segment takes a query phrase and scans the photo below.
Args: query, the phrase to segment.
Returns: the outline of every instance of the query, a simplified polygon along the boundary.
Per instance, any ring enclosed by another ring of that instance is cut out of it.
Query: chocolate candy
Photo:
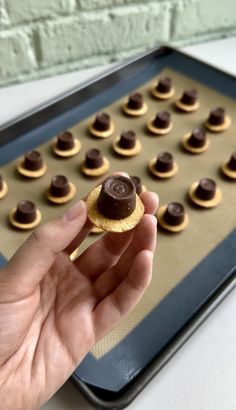
[[[214,180],[208,178],[205,178],[201,179],[196,189],[195,193],[198,198],[205,201],[206,200],[207,201],[212,199],[215,197],[216,189],[216,184]]]
[[[161,93],[166,93],[170,92],[172,86],[172,82],[171,78],[168,77],[160,79],[157,85],[156,90]]]
[[[174,165],[174,159],[172,154],[168,152],[163,152],[158,155],[155,165],[155,169],[159,172],[164,172],[162,173],[168,172],[172,170]]]
[[[175,202],[168,204],[168,205],[163,216],[164,218],[164,220],[168,225],[175,226],[181,225],[184,221],[185,217],[185,211],[183,205],[180,203]]]
[[[236,171],[236,151],[234,152],[233,152],[228,162],[228,164],[227,164],[229,169],[233,171]]]
[[[55,175],[57,176],[53,176],[51,180],[50,190],[50,194],[54,197],[63,197],[69,194],[70,190],[70,186],[68,181],[66,177],[63,175]]]
[[[70,150],[74,148],[74,137],[72,133],[68,131],[66,131],[58,134],[57,141],[57,148],[62,151],[65,151]]]
[[[3,178],[1,174],[0,175],[0,191],[4,190],[3,189]]]
[[[99,131],[107,131],[110,127],[111,122],[110,117],[107,113],[101,113],[96,116],[95,121],[93,125],[94,128]]]
[[[22,201],[18,202],[16,211],[15,216],[15,220],[20,223],[23,224],[29,224],[35,221],[36,217],[37,217],[36,206],[32,201],[24,200],[20,200]]]
[[[126,218],[132,214],[135,208],[136,204],[136,192],[135,187],[131,179],[126,177],[117,175],[118,176],[112,176],[108,178],[103,182],[101,190],[98,199],[97,205],[101,213],[108,218],[116,220]]]
[[[91,149],[86,152],[85,162],[85,166],[90,169],[95,169],[101,167],[103,164],[103,158],[100,150],[95,148],[93,149]]]
[[[138,110],[142,108],[143,104],[143,97],[140,93],[136,93],[129,96],[128,104],[128,108],[132,110]]]
[[[24,163],[23,165],[25,169],[32,171],[36,171],[41,169],[43,166],[43,159],[41,153],[35,150],[31,150],[33,151],[30,151],[25,154]]]
[[[141,195],[140,194],[142,191],[142,184],[141,179],[137,176],[130,176],[130,178],[132,181],[135,187],[137,195]]]
[[[124,149],[131,149],[135,147],[136,139],[136,135],[134,131],[133,131],[130,130],[122,132],[122,133],[119,140],[119,146]]]
[[[154,120],[153,125],[157,128],[164,129],[169,127],[171,119],[171,114],[167,111],[160,111],[156,116]]]
[[[192,133],[189,139],[188,140],[188,144],[193,147],[196,148],[200,148],[204,146],[206,142],[206,133],[204,129],[202,128],[195,128],[192,132]]]
[[[225,110],[219,106],[211,111],[208,119],[208,123],[211,125],[222,125],[225,121]]]
[[[197,101],[198,96],[197,95],[197,91],[192,89],[190,90],[185,90],[180,100],[181,103],[185,105],[194,105]]]

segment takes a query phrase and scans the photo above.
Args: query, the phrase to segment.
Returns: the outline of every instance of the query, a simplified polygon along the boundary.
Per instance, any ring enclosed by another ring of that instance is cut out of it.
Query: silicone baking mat
[[[129,93],[133,91],[141,91],[148,105],[148,113],[140,118],[133,118],[123,115],[121,108],[128,94],[124,95],[112,104],[104,105],[102,109],[110,114],[115,124],[115,132],[112,137],[103,140],[92,138],[88,131],[88,126],[93,119],[93,115],[69,128],[82,143],[82,149],[78,155],[69,159],[61,159],[53,155],[51,148],[55,135],[51,135],[43,145],[32,145],[41,151],[48,166],[48,172],[38,180],[28,180],[19,176],[15,170],[19,157],[2,167],[1,171],[9,186],[8,196],[1,201],[0,214],[0,250],[8,260],[30,233],[21,232],[10,227],[8,223],[8,213],[16,204],[19,199],[30,199],[37,203],[42,212],[43,222],[49,220],[64,211],[68,205],[58,206],[50,204],[44,196],[53,175],[64,174],[76,185],[77,193],[75,200],[82,198],[99,180],[85,178],[81,173],[80,169],[87,149],[95,147],[101,149],[102,153],[110,160],[110,173],[120,170],[140,176],[144,185],[149,189],[159,194],[161,204],[176,201],[183,203],[190,218],[190,226],[181,234],[168,234],[160,230],[158,237],[158,248],[154,260],[153,281],[139,304],[131,314],[122,321],[121,325],[111,332],[95,346],[88,358],[78,370],[78,374],[92,383],[89,372],[91,356],[98,360],[105,357],[137,327],[142,320],[147,317],[184,278],[226,238],[230,238],[227,243],[229,250],[236,222],[235,210],[236,204],[236,183],[224,178],[219,170],[220,165],[227,160],[235,148],[236,120],[236,101],[192,78],[167,66],[143,85],[129,89]],[[208,151],[201,155],[192,155],[184,151],[181,146],[181,141],[185,133],[203,124],[211,109],[217,106],[223,106],[232,119],[232,124],[229,130],[218,134],[208,133],[211,143]],[[215,179],[223,195],[222,203],[216,208],[205,210],[192,206],[187,197],[187,191],[191,184],[203,177],[209,177]],[[175,177],[164,181],[152,177],[147,170],[148,161],[162,151],[172,152],[179,167],[179,172]],[[122,158],[113,153],[111,146],[113,139],[126,129],[135,130],[142,145],[141,154],[133,158]],[[152,136],[146,129],[146,121],[164,108],[172,113],[173,128],[170,133],[163,137]],[[193,88],[199,92],[200,108],[194,113],[188,114],[180,113],[175,109],[174,100],[181,95],[183,90]],[[151,95],[150,90],[159,77],[171,76],[176,91],[174,96],[166,102],[155,100]],[[130,369],[122,369],[122,374],[126,374],[124,382],[114,383],[114,389],[118,390],[138,372],[132,365]],[[90,236],[81,249],[81,251],[99,237]],[[164,323],[158,322],[155,331],[160,331]],[[111,383],[110,387],[101,380],[101,385],[105,388],[113,388]]]

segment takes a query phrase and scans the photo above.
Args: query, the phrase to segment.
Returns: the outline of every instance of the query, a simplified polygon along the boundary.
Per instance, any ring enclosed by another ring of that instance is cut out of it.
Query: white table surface
[[[152,381],[129,407],[129,410],[183,410],[187,409],[196,410],[231,410],[236,409],[236,309],[236,288],[223,302]],[[91,69],[79,71],[29,83],[7,87],[0,89],[1,106],[0,115],[0,125],[23,113],[72,88],[88,78],[104,70],[106,67],[97,67]],[[236,75],[236,37],[228,39],[220,40],[199,45],[185,47],[185,51],[198,58]],[[40,410],[92,410],[91,406],[69,381]]]

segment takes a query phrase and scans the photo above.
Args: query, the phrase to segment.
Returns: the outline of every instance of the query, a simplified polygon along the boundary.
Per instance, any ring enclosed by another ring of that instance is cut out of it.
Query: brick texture
[[[22,74],[29,73],[37,68],[37,63],[31,48],[30,39],[24,32],[20,31],[14,31],[9,33],[0,33],[0,78],[4,79],[10,79],[16,77],[20,77]]]
[[[180,44],[192,43],[210,38],[219,38],[236,32],[236,2],[232,0],[226,0],[219,2],[212,0],[85,0],[0,0],[0,85],[42,77],[119,59],[145,49],[150,46],[163,43]]]

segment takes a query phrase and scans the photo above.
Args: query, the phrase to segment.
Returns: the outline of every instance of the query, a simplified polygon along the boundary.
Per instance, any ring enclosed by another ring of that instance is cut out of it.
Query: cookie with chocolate
[[[38,178],[42,176],[46,173],[47,169],[47,167],[40,152],[36,150],[31,150],[33,151],[28,151],[25,155],[24,159],[21,159],[17,166],[17,169],[20,174],[26,177],[31,178]]]
[[[191,186],[189,190],[189,196],[192,201],[197,205],[204,208],[211,208],[217,206],[220,202],[222,198],[222,194],[220,190],[216,185],[216,183],[213,179],[207,178],[203,178],[198,182],[194,182]]]
[[[142,184],[141,178],[137,176],[130,176],[130,178],[134,184],[136,191],[136,192],[139,196],[142,192],[146,192],[147,190],[146,186]]]
[[[114,232],[124,232],[133,229],[140,221],[144,213],[144,206],[136,191],[135,187],[131,179],[127,177],[118,175],[114,175],[106,179],[103,183],[91,191],[86,200],[88,215],[89,220],[97,227],[105,231]]]
[[[159,224],[160,224],[162,228],[170,232],[177,233],[182,231],[187,227],[189,223],[189,219],[188,215],[185,210],[184,206],[180,203],[176,202],[172,202],[167,205],[161,206],[157,212],[156,216],[157,216]]]
[[[167,111],[159,111],[156,116],[150,119],[147,123],[147,127],[150,132],[155,135],[161,136],[166,134],[170,132],[173,126],[173,124],[171,118],[171,114]]]
[[[7,184],[3,178],[3,177],[0,173],[0,199],[4,198],[7,194],[8,190],[8,188]]]
[[[74,156],[75,155],[79,152],[81,148],[81,144],[79,140],[74,137],[72,133],[68,131],[65,131],[58,134],[57,138],[54,142],[52,147],[53,151],[57,156],[65,158]]]
[[[191,112],[196,111],[199,107],[200,103],[199,105],[198,95],[197,91],[193,89],[188,89],[190,90],[185,90],[180,98],[176,100],[175,104],[178,109],[185,112]]]
[[[151,91],[153,96],[158,99],[162,100],[166,100],[170,98],[174,95],[175,91],[174,87],[172,85],[172,79],[168,77],[164,77],[166,78],[160,78],[157,84],[153,87]]]
[[[52,177],[50,185],[47,191],[46,190],[46,195],[49,201],[55,204],[64,204],[68,202],[73,199],[76,193],[76,189],[74,184],[68,181],[67,177],[63,175],[56,175]]]
[[[173,177],[178,171],[178,166],[176,162],[175,163],[174,158],[172,154],[168,152],[161,152],[158,156],[151,159],[148,166],[150,172],[155,176],[162,179],[169,178]]]
[[[34,202],[27,200],[22,200],[18,202],[17,207],[13,209],[10,213],[9,218],[11,225],[19,229],[23,230],[27,230],[35,228],[41,221],[41,213]]]
[[[193,129],[192,133],[186,133],[182,141],[182,144],[185,150],[193,154],[200,154],[204,152],[209,148],[210,142],[209,138],[207,138],[205,130],[202,128],[197,128]]]
[[[231,123],[231,118],[226,114],[225,109],[221,107],[217,107],[212,110],[211,111],[208,118],[205,123],[206,128],[211,131],[214,132],[220,132],[224,131],[230,127]]]
[[[95,118],[94,122],[89,126],[90,133],[94,136],[100,138],[107,138],[111,136],[114,132],[115,127],[113,122],[112,122],[109,114],[102,112],[104,113],[99,113]]]
[[[116,153],[122,156],[129,157],[131,157],[137,155],[141,152],[142,147],[140,142],[137,137],[135,132],[131,130],[125,130],[127,131],[123,131],[119,137],[117,137],[113,143],[113,148]]]
[[[231,179],[236,180],[236,151],[234,152],[233,152],[229,159],[226,163],[222,164],[221,169],[224,175]]]
[[[138,93],[133,93],[135,94],[131,94],[128,99],[124,104],[122,107],[123,110],[127,115],[135,117],[144,115],[147,112],[148,108],[147,103],[145,102],[143,97],[142,94]]]
[[[82,165],[82,172],[87,176],[92,177],[96,177],[100,176],[104,174],[109,170],[110,164],[109,160],[105,157],[102,154],[100,150],[96,148],[92,148],[86,152],[85,159]]]

